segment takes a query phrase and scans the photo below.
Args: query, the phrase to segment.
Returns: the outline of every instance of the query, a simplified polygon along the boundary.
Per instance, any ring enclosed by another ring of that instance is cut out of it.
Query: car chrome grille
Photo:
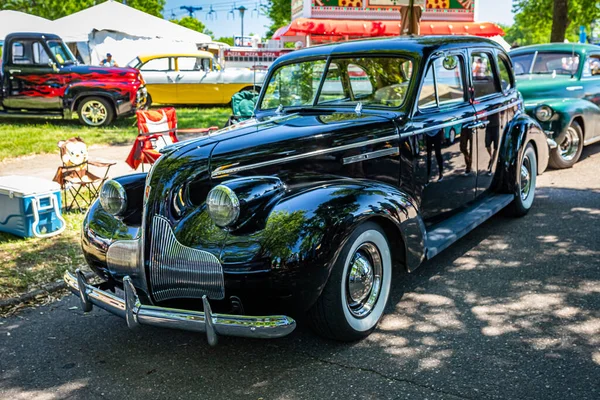
[[[223,269],[217,257],[210,253],[185,246],[178,242],[167,219],[155,215],[153,219],[149,266],[149,272],[152,293],[157,302],[175,298],[200,298],[204,295],[211,299],[219,300],[224,298],[224,284]]]

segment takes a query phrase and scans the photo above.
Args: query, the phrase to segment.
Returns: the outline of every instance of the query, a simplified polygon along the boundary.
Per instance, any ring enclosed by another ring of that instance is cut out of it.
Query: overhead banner
[[[410,0],[291,0],[292,19],[302,18],[330,18],[337,19],[400,20],[399,8],[409,6]],[[473,22],[475,13],[475,0],[414,0],[414,5],[422,7],[424,11],[422,17],[423,21],[432,20]]]

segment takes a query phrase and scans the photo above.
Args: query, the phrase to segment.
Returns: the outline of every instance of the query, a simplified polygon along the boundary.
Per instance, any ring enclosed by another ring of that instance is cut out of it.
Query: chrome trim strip
[[[457,124],[469,122],[477,120],[479,118],[490,116],[513,107],[517,106],[520,102],[520,99],[511,103],[487,112],[475,115],[471,117],[449,121],[444,123],[435,125],[406,132],[401,134],[401,138],[404,138],[434,130],[442,129],[447,127],[456,125]]]
[[[399,147],[394,147],[386,149],[379,150],[367,153],[365,153],[349,157],[343,158],[343,165],[359,162],[381,157],[389,155],[394,155],[399,154]]]
[[[600,136],[595,136],[597,137],[594,137],[584,141],[584,145],[588,145],[600,141]]]
[[[88,284],[84,278],[78,284],[78,278],[67,271],[64,276],[64,280],[70,290],[79,297],[82,304],[95,305],[126,320],[129,328],[134,329],[141,325],[147,325],[207,333],[210,345],[216,344],[217,335],[270,339],[282,337],[291,333],[296,327],[295,320],[285,315],[263,316],[257,316],[218,314],[210,313],[210,306],[207,313],[196,311],[159,307],[141,304],[129,277],[124,277],[125,300]],[[208,302],[205,296],[202,302]]]
[[[294,161],[305,158],[308,158],[320,155],[332,153],[365,146],[368,145],[399,139],[399,135],[396,134],[357,143],[339,146],[334,148],[317,150],[312,152],[304,153],[266,161],[258,163],[229,168],[220,167],[214,170],[211,175],[213,178],[238,172],[262,167]]]

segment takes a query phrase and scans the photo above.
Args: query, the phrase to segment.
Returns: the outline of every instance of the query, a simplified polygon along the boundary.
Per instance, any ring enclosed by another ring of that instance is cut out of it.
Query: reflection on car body
[[[84,219],[83,250],[89,265],[111,285],[125,288],[125,300],[113,299],[116,306],[106,306],[104,291],[68,274],[66,280],[88,309],[93,303],[125,317],[130,327],[147,324],[205,332],[213,345],[218,335],[272,338],[290,334],[296,323],[290,316],[305,315],[313,328],[323,336],[347,341],[363,338],[374,330],[388,302],[393,276],[401,267],[411,272],[507,205],[517,217],[528,212],[534,203],[536,175],[546,169],[548,153],[546,137],[536,122],[523,113],[511,69],[506,86],[501,84],[497,62],[508,62],[508,56],[494,42],[470,37],[425,37],[351,42],[304,49],[279,58],[270,69],[255,110],[255,118],[198,139],[169,146],[149,174],[116,178]],[[476,92],[471,63],[473,53],[488,57],[491,76],[485,95]],[[459,141],[444,141],[445,128],[460,130]],[[492,153],[485,148],[487,134],[494,136]],[[129,226],[137,226],[138,235],[126,235]],[[100,249],[96,237],[110,244]]]

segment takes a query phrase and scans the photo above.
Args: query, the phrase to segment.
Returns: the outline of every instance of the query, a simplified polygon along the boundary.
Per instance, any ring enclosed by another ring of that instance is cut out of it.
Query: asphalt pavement
[[[320,339],[302,324],[287,338],[269,341],[221,337],[217,347],[211,348],[202,335],[148,327],[135,332],[129,331],[124,321],[99,309],[84,315],[74,295],[42,308],[29,309],[0,322],[0,399],[315,399],[600,399],[600,144],[585,148],[582,161],[570,170],[550,171],[539,177],[533,210],[521,220],[499,214],[411,274],[397,273],[388,312],[374,334],[359,343],[345,344]]]

